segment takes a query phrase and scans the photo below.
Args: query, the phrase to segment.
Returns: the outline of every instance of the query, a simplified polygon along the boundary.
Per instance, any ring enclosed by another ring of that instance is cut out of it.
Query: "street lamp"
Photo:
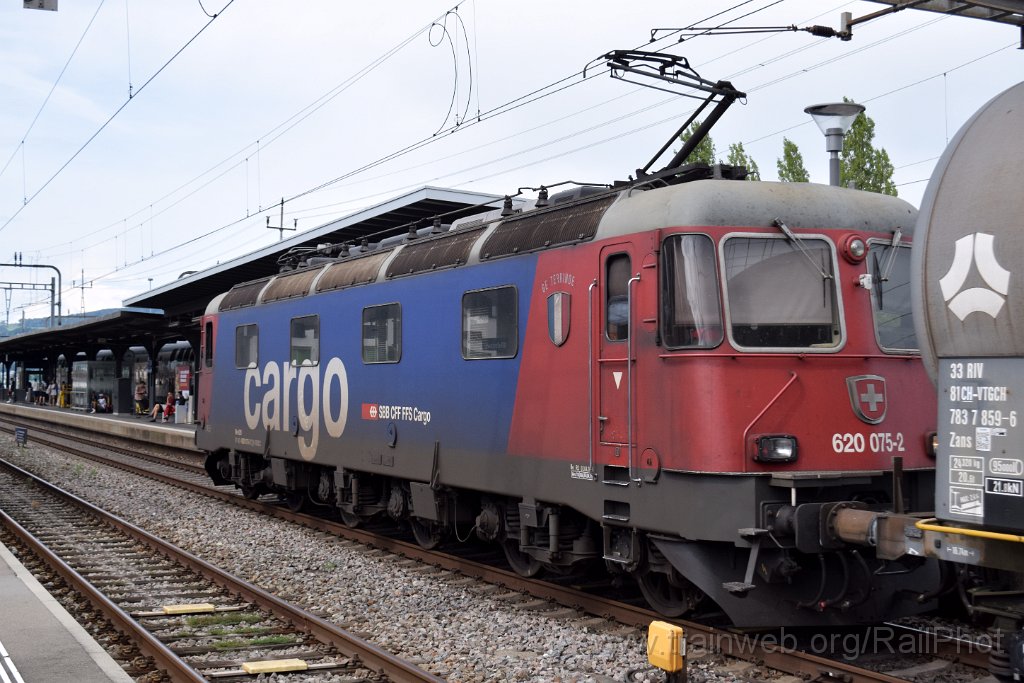
[[[863,105],[850,102],[819,104],[806,107],[804,111],[811,116],[826,138],[826,150],[830,155],[829,167],[830,185],[837,187],[840,183],[840,166],[839,153],[843,148],[843,139],[856,118],[866,109]]]

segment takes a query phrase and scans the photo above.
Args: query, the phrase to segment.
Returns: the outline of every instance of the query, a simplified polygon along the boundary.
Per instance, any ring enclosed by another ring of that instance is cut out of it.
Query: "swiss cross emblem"
[[[846,378],[852,409],[859,419],[869,424],[880,424],[886,416],[887,402],[884,377],[876,375],[860,375]]]

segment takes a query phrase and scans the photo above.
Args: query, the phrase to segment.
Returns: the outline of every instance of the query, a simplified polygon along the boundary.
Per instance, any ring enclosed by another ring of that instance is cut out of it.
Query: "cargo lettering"
[[[286,361],[280,364],[272,360],[264,365],[262,371],[257,367],[247,369],[243,385],[243,408],[246,425],[251,430],[289,430],[292,423],[291,412],[294,404],[299,431],[296,437],[300,455],[306,460],[312,460],[317,452],[321,423],[330,437],[339,438],[344,432],[348,415],[349,390],[346,367],[339,358],[333,357],[325,364],[315,366],[307,364],[297,367]]]

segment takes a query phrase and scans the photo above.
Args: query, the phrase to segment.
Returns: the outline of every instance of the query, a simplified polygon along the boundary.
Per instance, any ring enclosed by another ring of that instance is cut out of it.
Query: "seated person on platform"
[[[168,392],[164,404],[155,404],[151,412],[151,416],[150,421],[156,421],[158,414],[163,413],[162,421],[167,422],[169,417],[174,415],[175,407],[175,401],[173,392]]]
[[[107,396],[103,393],[98,393],[94,397],[90,411],[90,413],[105,413],[110,411],[110,405]]]

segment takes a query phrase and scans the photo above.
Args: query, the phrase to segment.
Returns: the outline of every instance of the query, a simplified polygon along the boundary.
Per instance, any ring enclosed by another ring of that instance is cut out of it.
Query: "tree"
[[[701,163],[711,165],[715,164],[716,152],[712,138],[708,134],[687,157],[683,162],[684,164]],[[701,124],[700,120],[695,120],[680,136],[680,141],[684,144],[692,137]]]
[[[729,165],[742,166],[746,168],[748,172],[746,179],[751,181],[760,180],[759,170],[756,162],[745,151],[742,143],[734,143],[729,145],[729,152],[726,161]]]
[[[892,179],[894,168],[885,149],[876,149],[872,143],[874,135],[875,123],[871,118],[862,113],[856,119],[844,139],[843,150],[840,154],[840,184],[846,187],[851,180],[857,189],[897,196],[897,190]],[[844,101],[849,102],[853,101],[844,97]]]
[[[777,168],[779,180],[785,182],[809,182],[809,175],[804,165],[802,156],[796,144],[784,136],[783,143],[783,156],[777,160]]]

